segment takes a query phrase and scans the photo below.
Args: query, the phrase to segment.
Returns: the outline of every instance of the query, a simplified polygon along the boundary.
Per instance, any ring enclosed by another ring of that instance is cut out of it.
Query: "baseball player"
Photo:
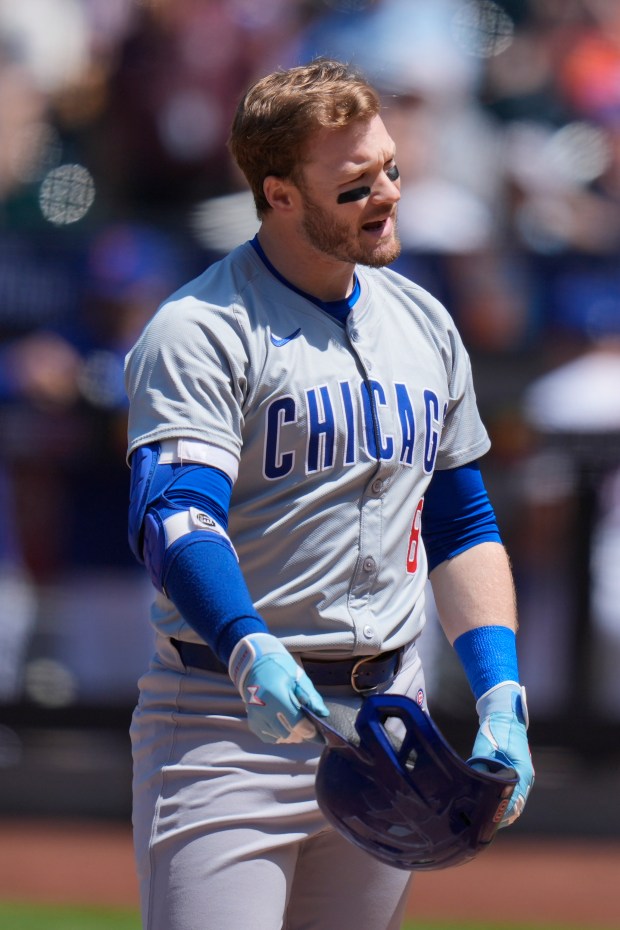
[[[323,60],[269,75],[249,88],[234,117],[229,147],[253,192],[261,225],[256,239],[241,245],[163,303],[126,359],[126,381],[129,399],[130,542],[157,590],[152,613],[157,651],[142,679],[131,731],[134,759],[134,831],[144,930],[397,930],[409,895],[410,873],[379,862],[331,829],[317,806],[313,779],[323,743],[301,705],[322,716],[361,704],[366,694],[405,694],[426,707],[424,677],[415,644],[424,624],[424,591],[429,572],[443,628],[461,658],[477,703],[480,725],[473,755],[510,763],[520,775],[504,823],[520,815],[533,780],[515,643],[516,618],[511,572],[477,462],[490,443],[477,411],[468,357],[448,312],[425,291],[387,268],[400,252],[395,220],[401,186],[394,145],[382,121],[379,96],[363,77],[339,62]]]

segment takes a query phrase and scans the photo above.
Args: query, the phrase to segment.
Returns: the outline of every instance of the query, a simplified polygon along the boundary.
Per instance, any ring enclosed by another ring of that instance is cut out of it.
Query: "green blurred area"
[[[0,902],[0,925],[15,930],[77,930],[139,930],[140,926],[139,916],[135,910],[93,908],[4,903]],[[575,925],[557,924],[528,924],[526,929],[522,923],[484,923],[406,922],[401,930],[593,930],[593,928]]]
[[[140,921],[137,910],[41,905],[18,903],[0,903],[0,925],[11,930],[140,930]]]

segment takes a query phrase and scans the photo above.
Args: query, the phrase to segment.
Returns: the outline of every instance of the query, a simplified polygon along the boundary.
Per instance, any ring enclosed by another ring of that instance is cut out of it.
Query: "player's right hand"
[[[265,743],[296,743],[314,739],[317,735],[316,728],[300,709],[303,704],[319,716],[329,716],[329,711],[308,676],[288,651],[275,636],[265,633],[254,633],[243,638],[236,645],[229,660],[229,673],[246,706],[249,728]]]

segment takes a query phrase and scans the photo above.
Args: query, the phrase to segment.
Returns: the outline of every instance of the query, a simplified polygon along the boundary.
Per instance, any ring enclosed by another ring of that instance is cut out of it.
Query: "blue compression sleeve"
[[[519,682],[519,674],[516,647],[516,637],[513,630],[504,626],[495,625],[474,628],[459,636],[454,642],[454,648],[461,661],[476,701],[491,688],[505,681]]]
[[[230,548],[204,534],[200,534],[172,560],[166,575],[166,592],[189,625],[208,643],[226,665],[234,647],[240,638],[254,632],[268,632],[266,625],[255,609],[235,556]]]
[[[266,625],[255,609],[235,554],[229,542],[217,534],[198,531],[182,537],[168,551],[162,583],[167,594],[187,622],[226,664],[237,641],[252,632],[268,632]],[[196,507],[210,516],[221,526],[227,529],[229,505],[232,487],[228,477],[217,469],[205,465],[157,465],[152,497],[147,508],[162,519],[177,511]]]
[[[470,463],[457,468],[435,472],[425,494],[422,524],[422,535],[428,559],[429,573],[442,562],[473,546],[486,541],[502,542],[493,508],[489,500],[477,463]]]

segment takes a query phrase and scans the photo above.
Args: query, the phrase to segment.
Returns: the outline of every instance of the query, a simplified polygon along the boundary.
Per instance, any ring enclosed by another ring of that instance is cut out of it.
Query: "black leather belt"
[[[302,661],[303,667],[315,686],[319,689],[323,686],[349,686],[355,693],[369,693],[392,682],[399,669],[403,650],[399,649],[373,656],[354,657],[341,660],[315,660],[304,658]],[[208,645],[192,643],[171,639],[184,665],[221,674],[228,674],[227,668]]]

